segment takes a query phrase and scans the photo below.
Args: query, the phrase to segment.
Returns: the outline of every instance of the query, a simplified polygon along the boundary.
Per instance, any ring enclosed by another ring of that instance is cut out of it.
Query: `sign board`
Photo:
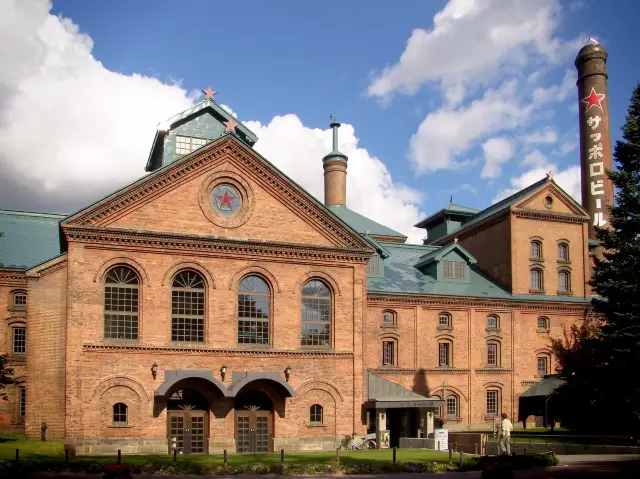
[[[448,430],[441,428],[436,428],[434,431],[434,449],[442,451],[448,451]]]
[[[390,438],[389,434],[390,434],[389,430],[380,430],[378,433],[378,447],[381,449],[388,449],[390,446]]]
[[[446,403],[442,400],[403,400],[399,401],[377,401],[372,405],[377,409],[402,408],[410,408],[414,407],[419,408],[434,408],[443,407]]]

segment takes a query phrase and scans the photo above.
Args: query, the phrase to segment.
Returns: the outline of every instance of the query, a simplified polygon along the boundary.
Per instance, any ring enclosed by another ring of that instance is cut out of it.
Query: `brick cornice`
[[[96,244],[128,248],[142,248],[146,251],[188,251],[207,254],[213,256],[223,254],[227,257],[236,254],[240,258],[252,257],[314,260],[338,262],[366,263],[371,253],[362,249],[343,249],[285,243],[243,240],[236,240],[224,238],[137,231],[89,226],[82,227],[66,226],[63,230],[68,241],[90,244]]]
[[[474,308],[533,310],[563,312],[583,312],[589,308],[590,303],[578,304],[570,304],[564,303],[560,300],[557,302],[530,302],[517,299],[502,299],[459,297],[450,297],[423,295],[398,294],[369,292],[367,295],[367,306],[381,305],[386,306],[399,303],[417,305],[422,305],[424,309],[430,309],[434,307],[443,308],[469,307]]]
[[[171,345],[157,345],[138,343],[112,343],[103,342],[99,343],[83,343],[83,351],[108,352],[108,351],[121,352],[143,352],[182,353],[205,353],[211,356],[220,356],[227,357],[232,356],[277,357],[306,358],[330,357],[343,358],[353,358],[353,352],[347,351],[323,350],[302,350],[261,349],[243,348],[220,348],[210,347],[203,345],[191,345],[187,346]]]
[[[445,373],[449,374],[464,373],[469,373],[471,369],[457,368],[420,368],[416,369],[408,368],[375,368],[371,371],[376,374],[405,375],[411,375],[430,372],[433,373]]]
[[[555,213],[534,210],[512,209],[512,215],[523,218],[544,220],[568,223],[584,223],[589,221],[588,217],[567,214]]]
[[[5,268],[0,268],[0,286],[20,286],[27,287],[27,280],[26,275],[24,270],[9,269]]]
[[[242,144],[230,134],[215,142],[203,151],[186,156],[172,165],[148,176],[119,192],[75,215],[63,223],[63,228],[70,225],[78,225],[87,226],[104,224],[108,217],[120,215],[134,207],[148,202],[186,180],[201,173],[205,165],[229,155],[242,161],[244,169],[254,177],[259,178],[269,192],[287,204],[299,215],[311,223],[320,224],[324,233],[346,248],[362,249],[369,252],[371,248],[367,242],[333,217],[315,201],[284,177],[254,151]]]
[[[55,272],[59,270],[67,267],[67,260],[66,256],[65,256],[46,264],[39,268],[32,270],[28,271],[27,275],[28,279],[36,279],[46,276]]]

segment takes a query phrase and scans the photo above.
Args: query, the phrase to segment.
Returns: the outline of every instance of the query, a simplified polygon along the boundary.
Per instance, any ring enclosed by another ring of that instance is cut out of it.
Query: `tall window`
[[[570,273],[567,271],[559,271],[558,274],[558,291],[561,292],[569,292],[570,290]]]
[[[447,342],[439,342],[439,359],[438,366],[451,366],[451,343]]]
[[[15,292],[12,296],[12,306],[16,309],[25,309],[27,304],[27,294],[24,292]]]
[[[543,277],[542,270],[538,269],[532,269],[530,272],[531,289],[537,291],[543,291]]]
[[[123,339],[138,339],[139,325],[139,279],[137,274],[130,268],[126,266],[117,266],[110,269],[107,273],[105,280],[104,334],[104,338]]]
[[[486,410],[487,416],[492,417],[498,415],[499,401],[499,390],[486,390]]]
[[[388,366],[395,366],[395,345],[393,341],[383,341],[383,365]]]
[[[559,243],[558,246],[558,260],[561,261],[569,261],[569,256],[568,245],[565,243]]]
[[[331,293],[326,284],[321,281],[316,279],[312,279],[305,284],[302,290],[302,317],[301,344],[304,346],[322,346],[326,347],[331,345]]]
[[[532,242],[531,240],[530,251],[530,257],[534,259],[542,259],[542,244],[540,241],[534,240]]]
[[[116,403],[113,407],[113,425],[126,425],[128,421],[128,408],[126,404],[122,403]]]
[[[383,325],[388,326],[396,325],[395,324],[395,313],[392,311],[385,311],[384,310],[382,319]]]
[[[371,274],[379,274],[379,270],[380,266],[379,264],[380,260],[380,256],[378,254],[374,254],[370,259],[366,267],[366,273]]]
[[[446,400],[446,416],[449,418],[459,418],[459,403],[457,395],[449,395]]]
[[[20,418],[24,418],[26,414],[26,388],[24,387],[19,387],[19,412]]]
[[[26,353],[26,327],[22,326],[17,327],[12,327],[12,352],[18,354],[22,354]]]
[[[177,135],[176,138],[176,145],[175,149],[177,155],[185,155],[205,145],[207,140],[201,138],[197,138]]]
[[[487,343],[487,367],[499,367],[499,345],[496,343]]]
[[[246,277],[240,281],[238,297],[238,344],[245,344],[268,345],[269,341],[270,305],[271,294],[270,289],[265,280],[258,276],[253,275]]]
[[[490,315],[488,316],[487,317],[487,329],[499,329],[499,321],[497,316],[495,315]]]
[[[538,356],[537,359],[537,374],[540,375],[545,375],[549,373],[549,364],[548,357],[544,356]]]
[[[323,409],[321,405],[315,404],[311,406],[310,411],[310,423],[313,424],[322,424],[323,422]]]
[[[444,279],[465,279],[465,263],[460,261],[442,261],[442,274]]]
[[[451,315],[447,313],[440,313],[438,319],[438,326],[441,328],[448,328],[452,327],[451,319]]]
[[[204,342],[205,302],[205,285],[203,279],[197,272],[186,270],[177,274],[174,278],[172,286],[172,341],[195,342]]]
[[[537,329],[542,330],[548,330],[549,328],[549,319],[546,317],[538,317],[537,322]]]

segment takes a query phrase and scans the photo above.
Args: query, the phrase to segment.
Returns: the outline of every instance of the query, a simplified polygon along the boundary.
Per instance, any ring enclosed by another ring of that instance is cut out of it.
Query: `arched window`
[[[570,292],[570,274],[567,270],[562,270],[558,272],[558,292],[565,293]]]
[[[531,290],[538,291],[543,291],[543,274],[541,269],[531,269],[530,274]]]
[[[487,318],[487,329],[495,330],[499,329],[499,319],[497,315],[488,315]]]
[[[116,339],[138,339],[139,327],[139,277],[132,269],[126,266],[116,266],[108,270],[105,279],[104,326],[104,337]]]
[[[537,320],[537,329],[543,331],[548,331],[549,329],[549,319],[546,317],[538,317]]]
[[[567,244],[565,243],[559,243],[558,246],[558,261],[569,261],[569,249]]]
[[[486,392],[486,415],[489,417],[493,417],[497,416],[500,409],[500,389],[487,389]]]
[[[269,330],[270,316],[271,291],[264,278],[254,275],[244,277],[240,282],[238,296],[238,344],[247,344],[268,345],[270,340]]]
[[[500,346],[499,342],[495,341],[487,342],[487,367],[500,367]]]
[[[440,312],[438,318],[438,328],[443,329],[447,329],[452,328],[451,314],[444,312]]]
[[[396,341],[392,339],[387,339],[382,342],[382,366],[397,366],[397,352]]]
[[[12,293],[12,297],[11,306],[16,310],[25,310],[27,303],[27,293],[23,291],[17,291]]]
[[[128,408],[126,404],[122,403],[117,403],[113,405],[113,425],[126,425],[128,421]]]
[[[396,315],[394,311],[384,311],[382,315],[382,322],[384,326],[392,326],[396,324]]]
[[[310,423],[313,424],[323,424],[323,409],[321,405],[315,404],[310,407]]]
[[[305,284],[302,289],[301,328],[301,344],[304,346],[319,346],[326,347],[331,346],[331,292],[325,283],[316,279],[312,279]]]
[[[546,354],[538,354],[536,358],[536,374],[539,376],[543,376],[550,373],[550,356]]]
[[[541,242],[537,240],[533,240],[532,242],[531,240],[530,251],[530,257],[533,259],[542,259],[542,244]]]
[[[205,304],[205,284],[203,278],[196,272],[189,270],[185,270],[180,272],[174,277],[172,285],[172,341],[191,342],[204,342]]]
[[[460,414],[459,413],[459,400],[458,396],[454,394],[447,395],[446,404],[446,417],[452,419],[459,418]]]
[[[440,341],[438,344],[438,366],[443,367],[452,367],[452,342],[448,341]]]

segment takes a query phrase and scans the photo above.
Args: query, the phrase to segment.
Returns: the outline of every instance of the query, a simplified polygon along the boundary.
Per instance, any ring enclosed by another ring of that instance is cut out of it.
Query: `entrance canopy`
[[[536,384],[532,386],[521,394],[519,400],[519,420],[524,420],[529,416],[543,416],[545,426],[554,420],[556,405],[554,400],[554,396],[559,387],[565,384],[565,381],[556,375],[547,375]]]
[[[407,389],[397,384],[380,377],[369,371],[368,374],[368,400],[365,404],[365,408],[370,409],[416,408],[429,408],[433,409],[445,406],[445,401],[434,398],[428,398]]]

